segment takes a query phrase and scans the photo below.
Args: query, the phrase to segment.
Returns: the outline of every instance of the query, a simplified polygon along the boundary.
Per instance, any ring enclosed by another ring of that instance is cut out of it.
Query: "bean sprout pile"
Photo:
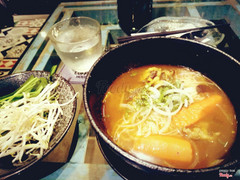
[[[44,151],[48,148],[49,142],[54,130],[55,124],[60,116],[63,114],[61,107],[73,101],[75,97],[67,103],[61,104],[57,101],[59,94],[55,92],[59,84],[58,79],[54,82],[46,83],[46,80],[42,81],[38,78],[32,77],[33,81],[38,82],[32,86],[31,90],[27,91],[26,87],[29,87],[29,84],[26,86],[26,82],[23,87],[19,88],[25,90],[21,90],[21,98],[13,101],[13,98],[5,98],[0,104],[0,158],[8,156],[12,156],[12,162],[14,165],[18,165],[30,158],[36,157],[40,159],[43,155]],[[33,89],[40,92],[33,94]],[[39,84],[41,84],[41,92],[39,89]],[[19,95],[19,90],[17,92]]]

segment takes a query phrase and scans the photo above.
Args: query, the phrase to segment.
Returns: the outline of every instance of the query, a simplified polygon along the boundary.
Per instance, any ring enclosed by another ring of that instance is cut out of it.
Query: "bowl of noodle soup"
[[[236,59],[214,47],[193,41],[176,38],[165,38],[153,37],[125,43],[107,52],[93,65],[86,79],[84,90],[84,105],[90,121],[96,133],[100,148],[107,161],[116,172],[125,179],[145,178],[157,179],[161,177],[168,178],[201,178],[205,177],[219,178],[224,169],[232,170],[232,176],[235,172],[239,161],[239,137],[237,129],[240,110],[240,88],[234,83],[234,79],[240,75],[240,64]]]

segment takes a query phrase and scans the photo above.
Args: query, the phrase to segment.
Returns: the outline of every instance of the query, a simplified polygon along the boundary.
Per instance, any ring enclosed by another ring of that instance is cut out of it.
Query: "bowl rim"
[[[60,143],[67,133],[73,122],[73,118],[74,119],[76,115],[77,105],[77,98],[75,97],[73,101],[73,116],[67,125],[65,130],[64,132],[56,142],[57,143],[54,143],[52,147],[47,149],[43,155],[43,156],[39,158],[35,158],[28,163],[16,168],[16,170],[2,175],[0,175],[0,179],[3,178],[5,179],[13,177],[29,168],[34,165],[38,162],[40,161],[55,149],[58,144]],[[19,72],[12,74],[7,75],[0,78],[0,81],[6,79],[13,78],[19,76],[23,74],[27,74],[36,73],[46,74],[50,75],[50,72],[46,71],[37,70],[33,70],[31,71],[27,71]],[[58,74],[54,74],[53,76],[57,78],[56,79],[60,78],[61,80],[62,81],[67,84],[73,93],[76,94],[75,90],[71,84],[63,77]]]
[[[88,81],[91,77],[91,74],[94,69],[94,68],[99,62],[99,61],[110,53],[117,50],[117,49],[122,47],[127,46],[130,44],[139,43],[137,42],[142,41],[156,39],[164,39],[175,40],[184,41],[195,44],[201,45],[211,49],[226,56],[231,60],[238,64],[240,67],[240,62],[236,59],[230,55],[223,51],[217,48],[210,45],[199,42],[193,40],[180,38],[176,37],[148,37],[140,39],[134,40],[120,44],[111,49],[104,52],[98,59],[91,68],[88,73],[85,80],[83,90],[83,97],[84,107],[87,115],[93,128],[99,137],[100,136],[113,150],[122,155],[126,158],[132,161],[137,163],[142,166],[149,168],[153,170],[159,170],[160,172],[177,174],[181,175],[193,173],[196,174],[212,172],[229,167],[230,167],[239,163],[240,161],[237,159],[232,160],[220,165],[215,166],[211,167],[196,169],[185,169],[166,167],[142,160],[127,152],[118,146],[108,137],[100,130],[91,114],[90,109],[88,105],[87,91],[88,85]]]

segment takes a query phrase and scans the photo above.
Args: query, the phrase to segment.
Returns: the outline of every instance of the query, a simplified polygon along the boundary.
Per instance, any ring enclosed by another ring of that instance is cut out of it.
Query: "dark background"
[[[13,15],[22,15],[41,14],[51,14],[61,2],[68,2],[85,1],[83,0],[0,0],[0,33],[2,28],[4,28],[9,27],[14,25],[13,19]]]
[[[48,14],[52,13],[59,3],[64,2],[73,2],[78,0],[4,0],[6,3],[8,7],[12,12],[12,13],[17,14]]]

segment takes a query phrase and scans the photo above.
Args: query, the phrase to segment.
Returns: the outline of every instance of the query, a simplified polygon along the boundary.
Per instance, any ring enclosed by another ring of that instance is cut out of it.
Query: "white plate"
[[[201,18],[191,17],[160,17],[153,20],[144,26],[138,31],[141,32],[165,32],[179,30],[189,29],[215,25],[212,21],[206,20]],[[217,28],[213,28],[215,29],[208,29],[203,31],[206,33],[203,37],[195,37],[194,41],[195,40],[204,43],[214,46],[217,46],[224,39],[225,35],[219,32]],[[180,37],[187,33],[178,33],[180,34],[169,35],[169,36]]]

